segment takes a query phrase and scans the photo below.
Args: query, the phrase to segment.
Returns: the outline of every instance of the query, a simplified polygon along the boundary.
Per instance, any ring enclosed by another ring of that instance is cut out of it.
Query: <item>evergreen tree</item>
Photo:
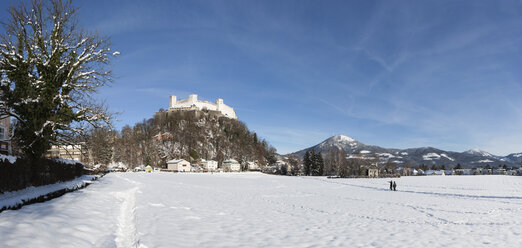
[[[317,156],[314,149],[312,149],[310,155],[310,173],[312,176],[316,176],[317,174],[318,169],[317,166],[318,165],[317,160]]]
[[[287,175],[288,173],[288,166],[285,164],[281,166],[280,174],[283,175]]]
[[[309,151],[306,151],[306,152],[303,159],[303,164],[304,174],[305,176],[309,176],[311,171],[311,155]]]
[[[324,174],[324,163],[321,152],[320,152],[315,156],[317,156],[316,160],[317,166],[317,176],[323,176]]]

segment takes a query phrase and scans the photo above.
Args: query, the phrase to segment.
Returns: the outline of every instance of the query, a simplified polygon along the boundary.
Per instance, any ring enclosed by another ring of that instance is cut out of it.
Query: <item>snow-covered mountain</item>
[[[446,151],[431,147],[427,147],[403,149],[384,148],[379,146],[367,145],[347,136],[341,135],[335,135],[312,147],[298,151],[292,154],[303,157],[306,152],[313,149],[317,152],[325,153],[334,148],[345,150],[350,158],[355,154],[364,157],[379,157],[382,162],[389,161],[398,164],[403,164],[407,163],[419,165],[423,164],[428,166],[435,165],[444,165],[449,168],[460,164],[463,168],[484,167],[488,165],[492,167],[502,165],[513,166],[518,167],[522,165],[522,153],[512,154],[505,157],[497,156],[482,150],[474,149],[463,152],[458,152]]]
[[[506,159],[506,160],[510,162],[520,164],[522,165],[522,153],[512,153],[514,154],[510,154],[504,158]]]
[[[478,149],[470,149],[472,150],[465,151],[465,153],[472,154],[472,155],[476,155],[488,157],[497,157],[485,151]]]

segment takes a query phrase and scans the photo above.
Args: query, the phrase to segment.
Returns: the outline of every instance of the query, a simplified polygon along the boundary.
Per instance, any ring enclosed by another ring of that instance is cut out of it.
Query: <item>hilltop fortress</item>
[[[233,108],[224,104],[223,99],[216,99],[215,104],[207,101],[202,101],[198,100],[196,94],[191,94],[188,99],[177,100],[177,98],[174,94],[170,96],[170,101],[169,109],[162,111],[156,113],[156,115],[163,113],[167,115],[169,112],[176,111],[192,111],[192,110],[217,112],[226,117],[233,119],[237,119],[236,113]]]

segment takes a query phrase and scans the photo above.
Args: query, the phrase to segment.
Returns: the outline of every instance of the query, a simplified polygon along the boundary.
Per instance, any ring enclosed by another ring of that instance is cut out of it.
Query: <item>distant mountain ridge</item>
[[[501,165],[505,165],[509,167],[520,167],[522,164],[522,153],[515,153],[504,157],[494,155],[488,152],[477,149],[473,149],[463,152],[458,152],[446,151],[431,147],[412,148],[404,149],[384,148],[379,146],[367,145],[347,136],[341,135],[335,135],[314,146],[290,154],[296,155],[302,158],[306,152],[313,149],[317,152],[321,152],[324,154],[334,147],[346,151],[348,156],[355,154],[359,154],[364,157],[378,156],[382,162],[390,161],[399,165],[407,163],[418,165],[423,164],[429,166],[436,165],[440,166],[445,165],[448,169],[459,164],[464,168],[483,167],[488,166],[495,167]]]

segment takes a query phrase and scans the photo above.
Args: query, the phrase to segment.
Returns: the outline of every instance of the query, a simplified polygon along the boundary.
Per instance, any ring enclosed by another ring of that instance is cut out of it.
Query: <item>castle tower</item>
[[[172,108],[176,105],[177,99],[178,98],[174,95],[171,95],[170,98],[170,106],[168,107]]]
[[[194,104],[198,101],[197,98],[197,94],[190,94],[189,97],[189,102]]]
[[[223,104],[224,104],[223,99],[216,99],[216,110],[219,111],[220,111]]]

